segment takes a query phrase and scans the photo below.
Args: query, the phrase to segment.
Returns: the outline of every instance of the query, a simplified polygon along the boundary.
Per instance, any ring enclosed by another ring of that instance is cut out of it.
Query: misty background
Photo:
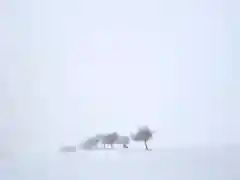
[[[125,135],[135,131],[139,125],[147,125],[157,132],[151,144],[152,147],[180,147],[205,146],[233,144],[239,143],[239,86],[239,53],[237,49],[239,45],[239,13],[237,9],[239,2],[222,0],[184,0],[180,1],[174,0],[165,1],[159,0],[124,0],[120,1],[100,0],[42,0],[0,1],[0,126],[0,143],[1,151],[10,151],[55,150],[62,145],[77,144],[85,138],[95,133],[116,131]]]

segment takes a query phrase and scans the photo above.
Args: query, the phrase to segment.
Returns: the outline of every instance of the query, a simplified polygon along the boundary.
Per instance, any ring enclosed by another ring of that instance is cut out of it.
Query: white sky
[[[1,84],[0,119],[1,135],[0,142],[2,146],[12,149],[16,148],[57,146],[64,143],[77,143],[85,137],[98,132],[116,131],[126,135],[136,130],[137,126],[146,124],[158,131],[153,142],[157,146],[178,146],[198,144],[211,144],[239,142],[239,114],[238,110],[240,97],[239,80],[240,75],[238,71],[240,55],[236,48],[239,47],[239,14],[236,8],[239,2],[219,0],[171,0],[167,1],[159,0],[124,0],[120,1],[100,0],[17,0],[13,2],[0,2],[0,20],[1,24],[0,35],[0,65]]]

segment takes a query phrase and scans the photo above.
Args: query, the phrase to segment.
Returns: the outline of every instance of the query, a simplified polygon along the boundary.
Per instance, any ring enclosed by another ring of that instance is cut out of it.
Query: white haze
[[[239,109],[240,103],[239,74],[239,19],[239,2],[232,0],[144,0],[67,0],[17,0],[13,1],[0,1],[0,180],[94,180],[98,179],[111,180],[117,179],[156,180],[240,180],[239,169],[240,165],[239,146]],[[149,145],[154,151],[145,151],[142,143],[131,143],[128,150],[88,152],[80,151],[65,154],[57,152],[62,145],[77,145],[85,138],[94,134],[116,131],[123,135],[127,135],[141,125],[147,125],[157,131]]]
[[[83,139],[95,133],[109,132],[116,131],[122,134],[127,135],[141,125],[147,125],[157,132],[151,144],[152,147],[175,147],[212,146],[239,143],[239,99],[239,65],[237,48],[239,44],[238,19],[237,2],[222,0],[185,0],[181,1],[173,0],[168,1],[156,0],[125,0],[119,1],[99,0],[17,0],[13,1],[3,1],[0,5],[0,20],[1,24],[0,33],[0,86],[0,144],[2,152],[20,152],[57,150],[60,145],[69,144],[77,144]]]

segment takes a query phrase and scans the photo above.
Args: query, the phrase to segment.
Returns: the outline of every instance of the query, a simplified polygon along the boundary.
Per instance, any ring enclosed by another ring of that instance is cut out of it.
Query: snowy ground
[[[94,180],[98,179],[109,180],[124,180],[128,179],[135,180],[240,180],[240,151],[236,149],[220,148],[222,149],[203,149],[153,149],[153,151],[145,151],[142,149],[130,149],[110,151],[84,151],[80,150],[76,152],[68,153],[62,153],[58,152],[54,153],[33,153],[15,158],[3,158],[0,162],[0,179],[3,180]]]

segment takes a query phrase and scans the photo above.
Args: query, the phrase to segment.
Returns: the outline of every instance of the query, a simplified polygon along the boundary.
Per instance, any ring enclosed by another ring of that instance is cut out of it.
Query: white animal
[[[128,148],[127,144],[128,146],[130,142],[130,138],[127,136],[120,136],[119,134],[118,139],[113,143],[115,144],[119,144],[123,146],[123,148]]]
[[[85,140],[84,142],[80,144],[80,148],[85,149],[90,149],[97,148],[99,144],[100,145],[103,145],[104,149],[105,147],[106,149],[107,145],[110,145],[110,147],[113,147],[114,142],[117,140],[118,136],[119,135],[115,132],[111,133],[105,134],[98,134]]]
[[[80,148],[85,149],[91,149],[96,148],[101,139],[99,136],[94,136],[92,137],[91,137],[87,139],[82,143],[80,144]]]
[[[147,141],[151,139],[152,139],[153,135],[156,132],[151,130],[146,126],[143,127],[139,128],[138,132],[134,134],[132,134],[130,135],[132,140],[134,141],[143,142],[144,142],[145,146],[145,149],[148,150],[149,150],[147,145]]]
[[[96,136],[100,137],[100,141],[104,146],[105,149],[106,147],[106,145],[110,145],[111,148],[113,148],[113,145],[118,138],[119,134],[118,136],[118,133],[114,132],[113,133],[105,134],[99,134]]]
[[[98,134],[95,136],[99,139],[98,143],[98,147],[102,148],[100,147],[103,145],[102,140],[104,137],[108,135],[109,134]],[[105,148],[105,145],[104,146]]]

